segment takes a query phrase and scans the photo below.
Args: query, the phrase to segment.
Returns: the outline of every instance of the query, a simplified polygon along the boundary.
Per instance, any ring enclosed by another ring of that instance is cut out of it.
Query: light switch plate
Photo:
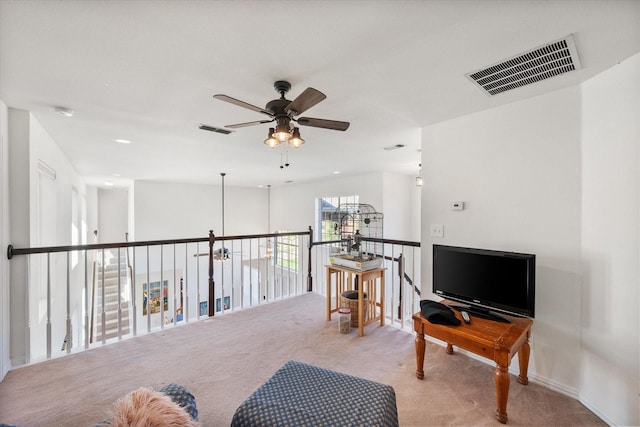
[[[443,238],[444,236],[444,225],[442,224],[431,224],[431,228],[430,231],[431,237]]]

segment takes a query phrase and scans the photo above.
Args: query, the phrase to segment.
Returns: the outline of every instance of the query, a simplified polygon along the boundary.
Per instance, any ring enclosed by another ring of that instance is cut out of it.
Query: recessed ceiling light
[[[113,182],[109,181],[105,181],[104,184],[106,186],[112,186],[114,185]]]
[[[71,117],[74,115],[74,111],[64,107],[55,107],[54,110],[58,115],[65,117]]]
[[[115,177],[119,177],[122,175],[118,173],[114,173],[113,176]]]
[[[131,142],[130,140],[124,139],[116,139],[115,141],[119,143],[126,144],[130,144]]]
[[[334,171],[333,174],[340,174],[340,171]]]

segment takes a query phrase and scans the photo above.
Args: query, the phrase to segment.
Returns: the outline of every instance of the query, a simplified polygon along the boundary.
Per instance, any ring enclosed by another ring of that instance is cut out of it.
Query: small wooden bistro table
[[[358,332],[359,336],[364,336],[364,327],[374,322],[379,321],[381,326],[384,326],[385,274],[385,268],[381,267],[369,270],[358,270],[336,265],[326,265],[327,322],[331,320],[331,314],[337,311],[340,307],[340,299],[342,292],[350,290],[355,290],[355,284],[358,283]],[[335,282],[335,294],[332,290],[332,285]],[[363,299],[366,292],[367,300]],[[335,281],[331,278],[335,275]]]

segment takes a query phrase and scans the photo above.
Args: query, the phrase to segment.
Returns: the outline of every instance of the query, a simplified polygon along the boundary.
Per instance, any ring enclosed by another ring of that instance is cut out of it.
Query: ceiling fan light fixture
[[[292,136],[290,140],[288,141],[291,146],[295,148],[299,148],[301,146],[305,143],[305,141],[300,135],[299,129],[298,127],[294,127],[293,135]]]
[[[268,137],[264,140],[264,144],[268,146],[270,148],[275,148],[279,146],[281,142],[275,138],[274,137],[275,129],[273,128],[269,128]]]
[[[278,118],[278,123],[274,133],[273,132],[273,137],[282,143],[288,141],[291,137],[289,122],[286,118]]]
[[[257,106],[223,94],[215,94],[213,98],[250,110],[267,115],[271,119],[225,125],[225,128],[233,129],[276,122],[274,128],[270,128],[268,137],[263,141],[269,148],[275,148],[287,142],[293,148],[300,148],[305,142],[295,124],[326,129],[346,131],[351,123],[339,121],[308,117],[296,117],[326,99],[326,95],[316,89],[309,87],[305,90],[292,101],[285,98],[285,94],[291,89],[291,84],[283,79],[274,83],[275,90],[280,94],[280,98],[269,101],[264,108]],[[281,164],[281,169],[289,165],[287,164]]]

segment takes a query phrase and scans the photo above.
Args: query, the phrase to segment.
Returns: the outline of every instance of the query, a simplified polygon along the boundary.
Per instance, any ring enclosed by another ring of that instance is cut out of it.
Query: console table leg
[[[447,344],[446,353],[450,355],[454,353],[453,346],[452,344],[448,343]]]
[[[520,384],[527,385],[528,383],[528,367],[530,352],[530,346],[527,340],[521,347],[518,351],[519,368],[520,372],[519,374],[518,381]]]
[[[416,356],[416,363],[417,367],[416,371],[416,375],[418,379],[424,379],[424,372],[423,367],[424,363],[425,349],[426,345],[425,341],[424,334],[418,332],[415,340]]]
[[[494,373],[494,377],[496,389],[497,404],[496,417],[498,421],[504,424],[507,423],[508,418],[506,410],[510,381],[508,370],[506,366],[497,365]]]

